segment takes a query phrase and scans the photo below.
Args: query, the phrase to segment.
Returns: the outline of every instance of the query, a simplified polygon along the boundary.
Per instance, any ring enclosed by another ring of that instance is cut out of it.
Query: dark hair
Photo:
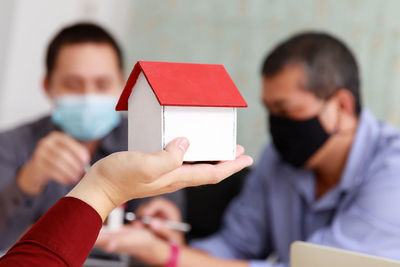
[[[351,52],[342,41],[328,34],[310,32],[297,35],[279,44],[266,58],[262,67],[262,74],[266,77],[270,77],[275,75],[285,67],[290,64],[300,64],[304,66],[308,77],[307,78],[306,89],[312,91],[318,98],[327,99],[333,95],[339,89],[344,88],[350,91],[354,97],[355,101],[355,112],[357,116],[360,112],[361,108],[360,84],[358,67],[355,59]]]
[[[118,61],[119,66],[122,71],[123,65],[122,52],[118,44],[111,34],[101,27],[95,24],[89,23],[78,23],[64,28],[53,38],[49,45],[47,49],[46,56],[46,71],[47,75],[51,75],[56,63],[57,57],[60,51],[63,46],[72,44],[89,43],[100,43],[109,44],[115,51],[117,55]]]

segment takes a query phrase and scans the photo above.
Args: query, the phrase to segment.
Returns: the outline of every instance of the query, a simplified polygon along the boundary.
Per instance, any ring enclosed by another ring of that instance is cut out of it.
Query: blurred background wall
[[[130,1],[126,0],[111,1],[106,0],[0,0],[0,131],[33,119],[43,114],[48,113],[51,107],[45,96],[41,86],[44,73],[44,58],[47,45],[53,36],[65,25],[81,20],[98,22],[107,28],[123,43],[127,35],[124,31],[129,27],[130,15]]]
[[[64,25],[81,20],[95,21],[109,29],[123,45],[127,61],[126,74],[137,60],[151,60],[224,64],[249,104],[249,108],[240,111],[238,117],[238,142],[244,145],[249,153],[256,158],[267,138],[266,114],[261,104],[259,71],[261,63],[266,54],[276,43],[293,34],[305,30],[318,30],[330,32],[343,39],[354,51],[361,67],[364,103],[379,117],[400,126],[400,23],[397,13],[400,8],[400,1],[396,0],[258,0],[206,0],[198,1],[176,0],[36,0],[0,0],[0,131],[9,128],[48,112],[51,108],[41,89],[41,81],[44,70],[44,52],[50,37]]]

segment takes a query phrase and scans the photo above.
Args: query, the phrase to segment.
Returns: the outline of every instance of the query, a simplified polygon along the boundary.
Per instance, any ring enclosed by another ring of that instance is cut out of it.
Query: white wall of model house
[[[140,73],[128,101],[129,141],[128,139],[129,150],[137,150],[145,152],[154,152],[164,148],[166,144],[176,137],[185,137],[190,141],[190,146],[184,157],[184,161],[209,161],[230,160],[235,158],[236,152],[236,108],[228,107],[199,107],[177,106],[161,106],[158,101],[144,75]]]

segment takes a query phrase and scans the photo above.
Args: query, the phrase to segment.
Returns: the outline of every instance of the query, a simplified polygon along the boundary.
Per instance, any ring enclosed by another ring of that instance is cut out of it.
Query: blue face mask
[[[103,95],[90,94],[88,95],[71,95],[59,97],[55,100],[56,107],[52,114],[52,121],[65,132],[75,138],[83,141],[101,139],[113,130],[119,124],[121,119],[119,114],[115,111],[115,107],[117,100],[115,97]]]

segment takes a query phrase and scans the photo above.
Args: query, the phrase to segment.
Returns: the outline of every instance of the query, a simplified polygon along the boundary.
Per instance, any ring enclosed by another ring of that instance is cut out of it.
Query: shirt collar
[[[338,186],[342,191],[347,191],[358,185],[361,181],[361,174],[365,167],[367,160],[373,152],[377,143],[379,136],[379,128],[377,120],[368,109],[364,108],[361,112],[360,116],[359,123],[353,143],[350,151],[348,157],[340,182]]]
[[[315,202],[315,174],[310,170],[290,168],[292,180],[296,189],[303,197],[308,205],[312,206],[316,209],[320,210],[325,209],[329,209],[337,206],[337,203],[343,195],[358,185],[361,181],[362,176],[361,173],[364,168],[367,161],[374,149],[374,144],[376,144],[379,134],[378,122],[368,109],[364,108],[361,112],[358,125],[353,143],[350,150],[339,184],[326,193],[322,198]]]

